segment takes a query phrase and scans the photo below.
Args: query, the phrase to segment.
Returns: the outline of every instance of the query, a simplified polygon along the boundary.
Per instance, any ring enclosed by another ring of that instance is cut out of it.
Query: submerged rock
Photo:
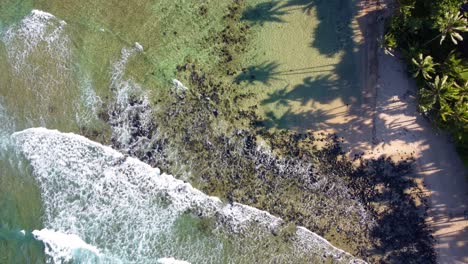
[[[137,42],[134,43],[134,48],[139,52],[143,52],[144,50],[143,46],[139,43]]]

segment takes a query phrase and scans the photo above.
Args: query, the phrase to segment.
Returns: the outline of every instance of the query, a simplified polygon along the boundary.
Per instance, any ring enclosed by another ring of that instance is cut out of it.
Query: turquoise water
[[[130,120],[137,114],[140,118],[139,130],[151,130],[152,100],[157,94],[171,89],[176,66],[189,59],[212,68],[219,59],[204,41],[221,27],[221,19],[230,1],[160,1],[136,1],[132,4],[120,1],[2,1],[0,11],[0,263],[178,263],[176,259],[196,263],[319,263],[327,259],[347,263],[355,259],[304,228],[287,226],[282,220],[262,211],[239,204],[226,204],[195,189],[190,185],[106,146],[112,136],[123,149],[144,147],[131,141],[133,125]],[[287,237],[277,234],[288,233]],[[77,135],[87,135],[89,139]]]

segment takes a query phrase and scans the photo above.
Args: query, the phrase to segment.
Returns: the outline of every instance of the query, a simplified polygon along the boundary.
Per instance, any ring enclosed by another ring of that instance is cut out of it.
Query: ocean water
[[[280,219],[266,212],[240,204],[227,204],[194,188],[189,184],[133,158],[123,155],[119,151],[144,148],[146,143],[142,140],[133,141],[131,118],[137,114],[141,119],[140,130],[150,130],[152,83],[171,88],[176,66],[188,57],[201,62],[214,60],[209,49],[198,42],[219,26],[217,20],[229,1],[203,1],[136,1],[131,5],[118,1],[75,1],[71,3],[60,1],[8,1],[2,3],[0,15],[0,254],[0,263],[319,263],[326,261],[341,263],[360,263],[357,259],[334,246],[313,232],[302,227],[290,227]],[[189,11],[205,5],[211,8],[207,19],[199,23],[192,22],[200,15]],[[119,150],[105,146],[110,137],[116,139]],[[79,135],[98,131],[92,140]],[[110,114],[107,122],[98,117],[104,113]],[[111,16],[105,14],[108,10],[116,12]],[[195,36],[193,28],[200,29]]]

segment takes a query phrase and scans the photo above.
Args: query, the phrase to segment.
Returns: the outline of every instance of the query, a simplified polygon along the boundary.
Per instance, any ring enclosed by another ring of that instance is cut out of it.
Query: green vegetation
[[[408,62],[409,68],[419,87],[419,104],[421,112],[439,127],[452,133],[459,146],[460,152],[466,160],[468,144],[468,64],[466,63],[468,55],[468,13],[461,13],[465,0],[437,0],[433,1],[415,0],[400,1],[394,16],[390,19],[385,37],[385,45],[387,49],[397,49],[402,51],[403,59]]]
[[[445,39],[445,38],[449,36],[454,44],[457,45],[459,41],[463,41],[463,37],[459,34],[462,32],[467,32],[468,30],[466,18],[458,12],[451,11],[445,12],[443,17],[438,17],[437,24],[439,28],[441,38],[440,43],[441,45]]]
[[[435,71],[434,67],[435,65],[431,56],[428,56],[424,57],[422,53],[420,53],[417,59],[413,57],[412,61],[414,65],[416,68],[415,72],[413,75],[414,78],[416,78],[421,74],[425,80],[432,78],[431,77],[431,73],[432,75]]]

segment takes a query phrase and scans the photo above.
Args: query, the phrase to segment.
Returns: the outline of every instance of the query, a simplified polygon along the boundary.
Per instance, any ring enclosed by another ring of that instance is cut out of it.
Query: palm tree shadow
[[[288,93],[286,94],[286,98],[291,101],[300,102],[302,106],[304,106],[311,101],[328,102],[334,99],[334,95],[333,91],[337,90],[338,88],[336,81],[333,80],[331,75],[322,75],[315,77],[307,77],[303,79],[303,83],[296,86]]]
[[[289,0],[287,3],[282,6],[283,8],[294,7],[299,7],[305,12],[307,12],[313,8],[316,4],[315,2],[319,2],[315,0]]]
[[[423,201],[423,190],[419,188],[415,181],[411,176],[413,169],[414,160],[395,162],[387,157],[383,156],[377,159],[361,161],[361,165],[351,174],[349,186],[375,216],[376,220],[375,226],[370,231],[371,237],[377,242],[371,253],[382,256],[385,263],[435,263],[435,253],[432,245],[433,241],[431,231],[424,218],[425,206],[424,202],[416,204],[414,196]]]
[[[287,86],[272,93],[268,94],[268,98],[261,101],[261,105],[265,105],[275,103],[285,106],[290,104],[292,102],[298,102],[303,106],[311,102],[318,102],[322,104],[327,104],[340,97],[344,103],[347,104],[358,102],[354,89],[357,87],[352,86],[348,81],[335,78],[331,73],[326,75],[321,75],[313,77],[306,77],[301,84],[297,85],[291,89]]]
[[[257,24],[262,25],[267,22],[283,23],[285,21],[280,17],[288,13],[286,11],[282,11],[282,6],[279,6],[279,1],[272,1],[270,2],[260,3],[252,7],[248,7],[243,13],[241,19],[252,22],[253,24]]]
[[[256,82],[260,82],[266,85],[269,85],[271,80],[277,80],[278,78],[276,77],[279,64],[275,62],[266,63],[268,62],[264,62],[259,65],[255,66],[250,66],[246,68],[242,69],[242,73],[235,77],[234,82],[237,83],[247,82],[248,84],[252,84]]]
[[[262,105],[273,104],[289,108],[283,117],[273,119],[267,123],[280,122],[277,127],[288,128],[284,125],[286,120],[296,120],[301,118],[309,123],[314,122],[320,122],[324,124],[319,127],[327,126],[327,118],[333,118],[322,113],[318,110],[297,113],[297,117],[293,117],[294,113],[293,106],[300,102],[301,106],[318,103],[324,105],[329,104],[338,99],[342,101],[343,107],[360,105],[361,97],[359,74],[356,69],[355,50],[351,25],[354,14],[351,4],[340,0],[290,0],[281,7],[285,10],[291,10],[291,8],[299,8],[306,12],[315,9],[319,24],[312,33],[312,41],[310,46],[316,49],[322,54],[328,56],[334,56],[341,52],[339,63],[332,65],[333,69],[328,70],[329,74],[324,74],[305,77],[301,83],[290,88],[286,87],[270,94],[261,103]],[[323,66],[317,66],[318,70],[308,70],[301,71],[289,70],[292,72],[275,72],[278,76],[294,74],[314,74],[319,73]],[[310,126],[318,128],[318,124]]]
[[[283,88],[275,91],[267,95],[269,97],[261,101],[261,104],[264,105],[270,104],[274,103],[283,106],[289,106],[290,102],[290,100],[288,100],[288,91],[289,85],[288,85]]]
[[[355,13],[349,1],[335,0],[329,0],[325,1],[319,0],[290,0],[282,6],[283,8],[294,7],[299,7],[305,12],[309,12],[313,7],[316,11],[319,23],[313,34],[312,40],[310,46],[319,50],[321,54],[332,56],[344,50],[348,47],[352,46],[352,41],[353,31],[351,27],[351,22]]]
[[[325,120],[331,118],[330,114],[325,111],[321,110],[314,111],[313,113],[305,112],[297,113],[292,111],[292,109],[288,109],[287,111],[279,116],[272,112],[271,111],[267,112],[265,118],[256,122],[257,127],[264,127],[268,129],[274,128],[279,129],[284,129],[300,131],[304,131],[304,122],[313,122],[313,120]],[[328,125],[325,123],[320,123],[322,127]]]

